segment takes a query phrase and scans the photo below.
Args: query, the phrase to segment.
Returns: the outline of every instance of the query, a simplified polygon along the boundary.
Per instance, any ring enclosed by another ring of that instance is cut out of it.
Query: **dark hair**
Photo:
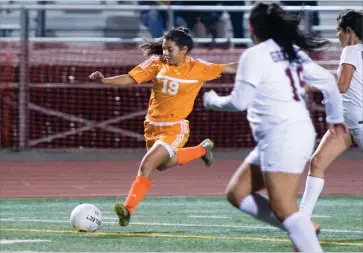
[[[193,39],[192,38],[189,34],[189,30],[187,28],[181,27],[177,27],[179,28],[173,28],[169,31],[161,38],[157,40],[149,39],[144,39],[144,40],[141,46],[140,46],[144,54],[148,56],[153,55],[163,55],[163,51],[162,46],[163,40],[166,39],[174,41],[179,48],[182,48],[186,46],[189,50],[187,52],[191,51],[194,45]]]
[[[254,29],[254,33],[258,40],[263,41],[268,39],[272,39],[281,47],[285,57],[290,62],[299,62],[296,49],[293,47],[295,45],[306,51],[313,51],[329,44],[327,40],[320,39],[312,35],[305,34],[299,29],[300,15],[289,14],[285,11],[276,3],[269,4],[261,3],[257,3],[252,9],[250,14],[249,21]]]
[[[351,9],[347,9],[343,11],[342,11],[338,17],[337,20],[339,26],[345,31],[346,31],[347,27],[350,27],[356,34],[360,40],[362,40],[363,26],[363,12],[361,11]]]

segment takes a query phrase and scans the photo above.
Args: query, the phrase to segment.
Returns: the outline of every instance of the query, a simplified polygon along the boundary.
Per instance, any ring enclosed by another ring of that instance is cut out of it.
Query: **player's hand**
[[[211,109],[213,104],[213,100],[217,97],[218,97],[218,95],[214,90],[210,90],[210,91],[204,93],[203,96],[203,106],[207,109]]]
[[[306,93],[307,92],[322,92],[320,90],[310,85],[305,83],[304,88]]]
[[[101,72],[97,71],[95,72],[94,72],[90,75],[89,76],[90,79],[93,80],[103,83],[104,83],[105,78],[103,74]]]
[[[338,123],[336,124],[328,124],[328,129],[333,135],[342,134],[342,133],[347,134],[349,133],[349,129],[347,125],[344,123]]]

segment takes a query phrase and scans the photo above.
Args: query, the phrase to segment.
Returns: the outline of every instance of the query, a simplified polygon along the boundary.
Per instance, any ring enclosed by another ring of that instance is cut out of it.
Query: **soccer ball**
[[[100,228],[102,224],[102,216],[101,211],[94,205],[85,203],[79,205],[72,210],[70,217],[70,221],[74,229],[75,229],[80,232],[94,232]]]

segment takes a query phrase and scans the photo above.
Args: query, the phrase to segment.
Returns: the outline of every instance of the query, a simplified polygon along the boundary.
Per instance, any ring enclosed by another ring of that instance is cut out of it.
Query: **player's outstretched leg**
[[[214,142],[209,139],[204,139],[199,145],[192,147],[182,148],[176,151],[176,154],[170,159],[157,168],[160,172],[161,171],[168,169],[177,165],[183,165],[190,162],[201,158],[207,166],[211,166],[214,161],[215,160],[212,151],[213,146],[214,148]]]

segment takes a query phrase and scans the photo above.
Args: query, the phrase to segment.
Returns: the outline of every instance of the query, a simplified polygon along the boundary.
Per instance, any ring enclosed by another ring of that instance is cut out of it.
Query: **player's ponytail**
[[[159,55],[159,56],[163,55],[162,42],[163,44],[163,36],[161,39],[155,40],[148,38],[144,38],[143,42],[140,47],[144,55],[148,56],[155,55]]]
[[[310,35],[306,35],[299,29],[300,17],[296,15],[290,14],[285,11],[276,3],[268,4],[262,3],[258,3],[252,8],[249,20],[255,35],[259,41],[264,41],[268,39],[273,39],[281,48],[287,60],[291,62],[299,61],[296,50],[293,45],[295,45],[307,51],[313,51],[321,48],[330,43],[326,40],[320,39]]]
[[[189,30],[187,28],[181,27],[177,27],[179,28],[173,28],[165,34],[162,38],[155,40],[147,38],[143,41],[142,45],[140,46],[143,52],[146,56],[157,55],[161,56],[163,53],[162,44],[164,39],[166,39],[174,41],[179,48],[183,48],[187,46],[188,50],[187,52],[191,51],[194,45],[193,39],[192,38],[189,34]]]

